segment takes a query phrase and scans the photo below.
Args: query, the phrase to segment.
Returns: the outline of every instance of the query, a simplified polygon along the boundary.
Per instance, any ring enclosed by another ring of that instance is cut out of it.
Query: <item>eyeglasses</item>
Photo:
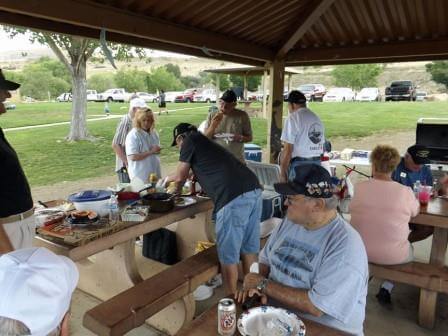
[[[286,199],[287,205],[292,205],[294,202],[295,201],[298,199],[292,196],[286,196]]]

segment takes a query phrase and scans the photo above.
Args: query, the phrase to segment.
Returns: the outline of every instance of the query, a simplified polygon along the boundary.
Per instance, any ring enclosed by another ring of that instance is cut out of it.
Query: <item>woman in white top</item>
[[[160,141],[159,136],[155,129],[154,130],[155,122],[153,112],[147,108],[137,110],[133,120],[133,128],[128,134],[125,141],[126,153],[128,160],[128,171],[131,181],[137,177],[146,183],[151,173],[155,173],[159,177],[161,176],[161,172],[159,155],[160,151]]]

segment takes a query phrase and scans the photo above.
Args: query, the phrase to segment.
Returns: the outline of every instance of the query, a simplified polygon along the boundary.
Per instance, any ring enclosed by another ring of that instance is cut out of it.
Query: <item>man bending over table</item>
[[[180,156],[176,176],[168,179],[176,181],[179,195],[191,168],[202,188],[214,203],[216,218],[217,249],[222,271],[224,285],[227,293],[232,294],[236,292],[237,286],[238,270],[237,266],[241,257],[243,264],[243,270],[245,274],[249,272],[250,265],[257,260],[259,249],[260,239],[259,226],[261,214],[261,189],[257,176],[231,153],[218,144],[214,142],[198,131],[195,126],[187,123],[180,123],[173,131],[173,146],[177,145],[180,150]]]
[[[268,300],[270,305],[284,307],[293,311],[299,315],[350,334],[363,335],[368,278],[368,263],[364,245],[359,234],[336,212],[337,200],[333,195],[330,176],[324,167],[313,164],[297,166],[292,182],[274,184],[276,192],[287,196],[286,202],[288,206],[287,216],[273,232],[259,256],[259,274],[250,273],[245,276],[243,290],[237,293],[236,297],[240,303],[256,293],[262,296],[262,303],[266,304]]]

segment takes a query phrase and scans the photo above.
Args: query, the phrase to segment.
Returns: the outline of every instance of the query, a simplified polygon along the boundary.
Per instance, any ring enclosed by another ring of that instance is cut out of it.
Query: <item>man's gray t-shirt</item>
[[[308,290],[308,295],[311,302],[324,313],[321,317],[317,317],[299,312],[297,314],[306,318],[345,332],[356,335],[363,335],[363,329],[368,281],[368,263],[364,245],[358,233],[338,215],[331,223],[317,230],[309,230],[286,219],[272,233],[266,245],[260,253],[259,261],[270,267],[269,279],[287,286]]]

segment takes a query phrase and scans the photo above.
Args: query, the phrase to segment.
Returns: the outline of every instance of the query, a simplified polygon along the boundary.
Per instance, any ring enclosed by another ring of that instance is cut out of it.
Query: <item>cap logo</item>
[[[318,183],[306,183],[306,185],[307,191],[309,195],[321,195],[330,193],[330,188],[329,184],[325,181],[322,181]]]
[[[425,150],[421,150],[417,152],[416,155],[417,157],[426,158],[429,156],[429,151]]]

